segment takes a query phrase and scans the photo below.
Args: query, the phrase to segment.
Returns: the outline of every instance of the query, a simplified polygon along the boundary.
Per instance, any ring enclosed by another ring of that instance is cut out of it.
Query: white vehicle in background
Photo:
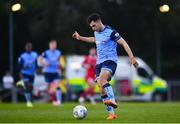
[[[142,59],[138,58],[137,59],[139,66],[138,68],[134,68],[133,66],[130,66],[130,63],[128,57],[119,57],[119,59],[116,72],[111,82],[110,82],[113,86],[116,92],[116,95],[117,99],[122,100],[126,100],[126,101],[130,100],[137,101],[160,101],[164,100],[166,93],[167,89],[167,85],[166,81],[154,75],[152,70],[150,68]],[[73,93],[72,97],[76,98],[81,91],[86,87],[86,83],[84,79],[85,74],[85,70],[82,66],[82,63],[84,59],[84,56],[67,56],[66,59],[66,75],[67,81],[68,81],[71,88],[72,93]],[[97,85],[96,84],[95,92],[99,94],[99,89]]]
[[[117,85],[115,87],[120,100],[125,100],[144,101],[162,101],[166,99],[167,86],[167,82],[164,80],[155,75],[154,74],[150,67],[141,59],[140,58],[136,58],[138,62],[139,65],[138,68],[134,68],[133,66],[130,66],[129,58],[127,57],[119,57],[119,59],[116,72],[114,77],[116,81],[115,85]]]

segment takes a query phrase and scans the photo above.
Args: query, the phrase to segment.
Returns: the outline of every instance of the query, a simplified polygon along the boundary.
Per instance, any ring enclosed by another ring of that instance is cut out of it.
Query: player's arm
[[[18,64],[17,62],[18,68],[19,70],[23,69],[24,59],[23,61],[22,57],[19,57],[18,60]]]
[[[42,55],[39,56],[37,62],[38,60],[38,64],[39,66],[43,66],[44,62],[43,61],[44,57],[43,59]]]
[[[25,63],[23,58],[20,56],[18,59],[18,67],[20,70],[25,69],[29,69],[29,66],[28,65],[24,65],[24,63]]]
[[[49,64],[45,61],[46,55],[45,51],[44,53],[41,53],[43,54],[38,57],[38,65],[44,67],[48,66]]]
[[[118,41],[117,39],[117,43],[121,45],[121,47],[122,45],[128,55],[131,63],[132,64],[136,67],[138,66],[138,64],[129,46],[125,40],[121,37]]]
[[[95,42],[95,38],[93,37],[88,37],[80,36],[78,32],[76,31],[75,31],[72,36],[73,38],[77,40],[86,42],[93,43]]]

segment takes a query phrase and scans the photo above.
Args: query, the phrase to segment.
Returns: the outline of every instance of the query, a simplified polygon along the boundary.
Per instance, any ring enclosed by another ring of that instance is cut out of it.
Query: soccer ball
[[[74,106],[73,112],[73,116],[77,119],[81,119],[85,118],[87,114],[87,110],[86,107],[82,106],[83,105],[79,105],[75,107]]]

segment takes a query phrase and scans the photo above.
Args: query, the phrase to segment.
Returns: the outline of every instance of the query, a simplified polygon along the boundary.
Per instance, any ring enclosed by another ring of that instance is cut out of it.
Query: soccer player
[[[117,49],[117,44],[119,44],[123,46],[129,57],[130,62],[136,67],[138,64],[131,50],[126,42],[117,31],[106,25],[102,23],[100,15],[96,13],[92,13],[87,19],[87,22],[94,32],[94,37],[86,37],[79,35],[79,33],[75,31],[72,36],[74,38],[80,41],[83,41],[93,43],[91,42],[96,43],[97,51],[96,73],[96,79],[98,83],[100,90],[102,97],[101,95],[104,104],[107,105],[107,109],[110,115],[106,118],[109,120],[117,118],[117,116],[114,112],[113,108],[117,108],[118,106],[115,100],[115,99],[112,87],[109,83],[109,82],[114,74],[117,66],[118,57],[116,47]]]
[[[88,84],[89,88],[88,86],[88,89],[84,89],[84,90],[79,99],[80,104],[83,104],[85,99],[85,96],[86,98],[88,94],[89,95],[89,99],[92,105],[93,103],[93,105],[96,104],[94,96],[94,91],[95,85],[94,81],[95,75],[95,69],[96,61],[97,55],[96,57],[96,52],[95,48],[91,48],[89,51],[89,55],[85,57],[85,61],[84,59],[82,66],[86,69],[86,72],[85,79]]]
[[[60,106],[61,104],[61,90],[59,86],[60,81],[60,77],[59,73],[60,69],[60,64],[59,60],[61,55],[61,51],[59,50],[57,50],[57,41],[55,40],[51,40],[49,43],[49,49],[45,51],[42,55],[43,59],[41,62],[44,67],[45,79],[47,83],[47,90],[51,96],[52,98],[54,94],[54,92],[52,92],[52,88],[53,90],[55,86],[56,88],[55,92],[56,100],[52,101],[52,104],[56,106]]]
[[[25,91],[25,96],[26,102],[27,107],[33,107],[32,102],[32,92],[34,80],[34,75],[36,70],[37,64],[37,60],[38,54],[36,52],[32,51],[32,43],[28,42],[27,44],[26,42],[25,49],[26,51],[20,55],[19,60],[18,58],[18,63],[21,70],[21,75],[23,82],[23,84],[22,84]]]

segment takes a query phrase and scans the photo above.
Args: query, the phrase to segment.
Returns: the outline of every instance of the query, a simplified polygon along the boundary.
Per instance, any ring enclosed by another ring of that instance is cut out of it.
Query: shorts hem
[[[111,69],[102,67],[101,70],[106,70],[110,72],[112,75],[112,70]]]

